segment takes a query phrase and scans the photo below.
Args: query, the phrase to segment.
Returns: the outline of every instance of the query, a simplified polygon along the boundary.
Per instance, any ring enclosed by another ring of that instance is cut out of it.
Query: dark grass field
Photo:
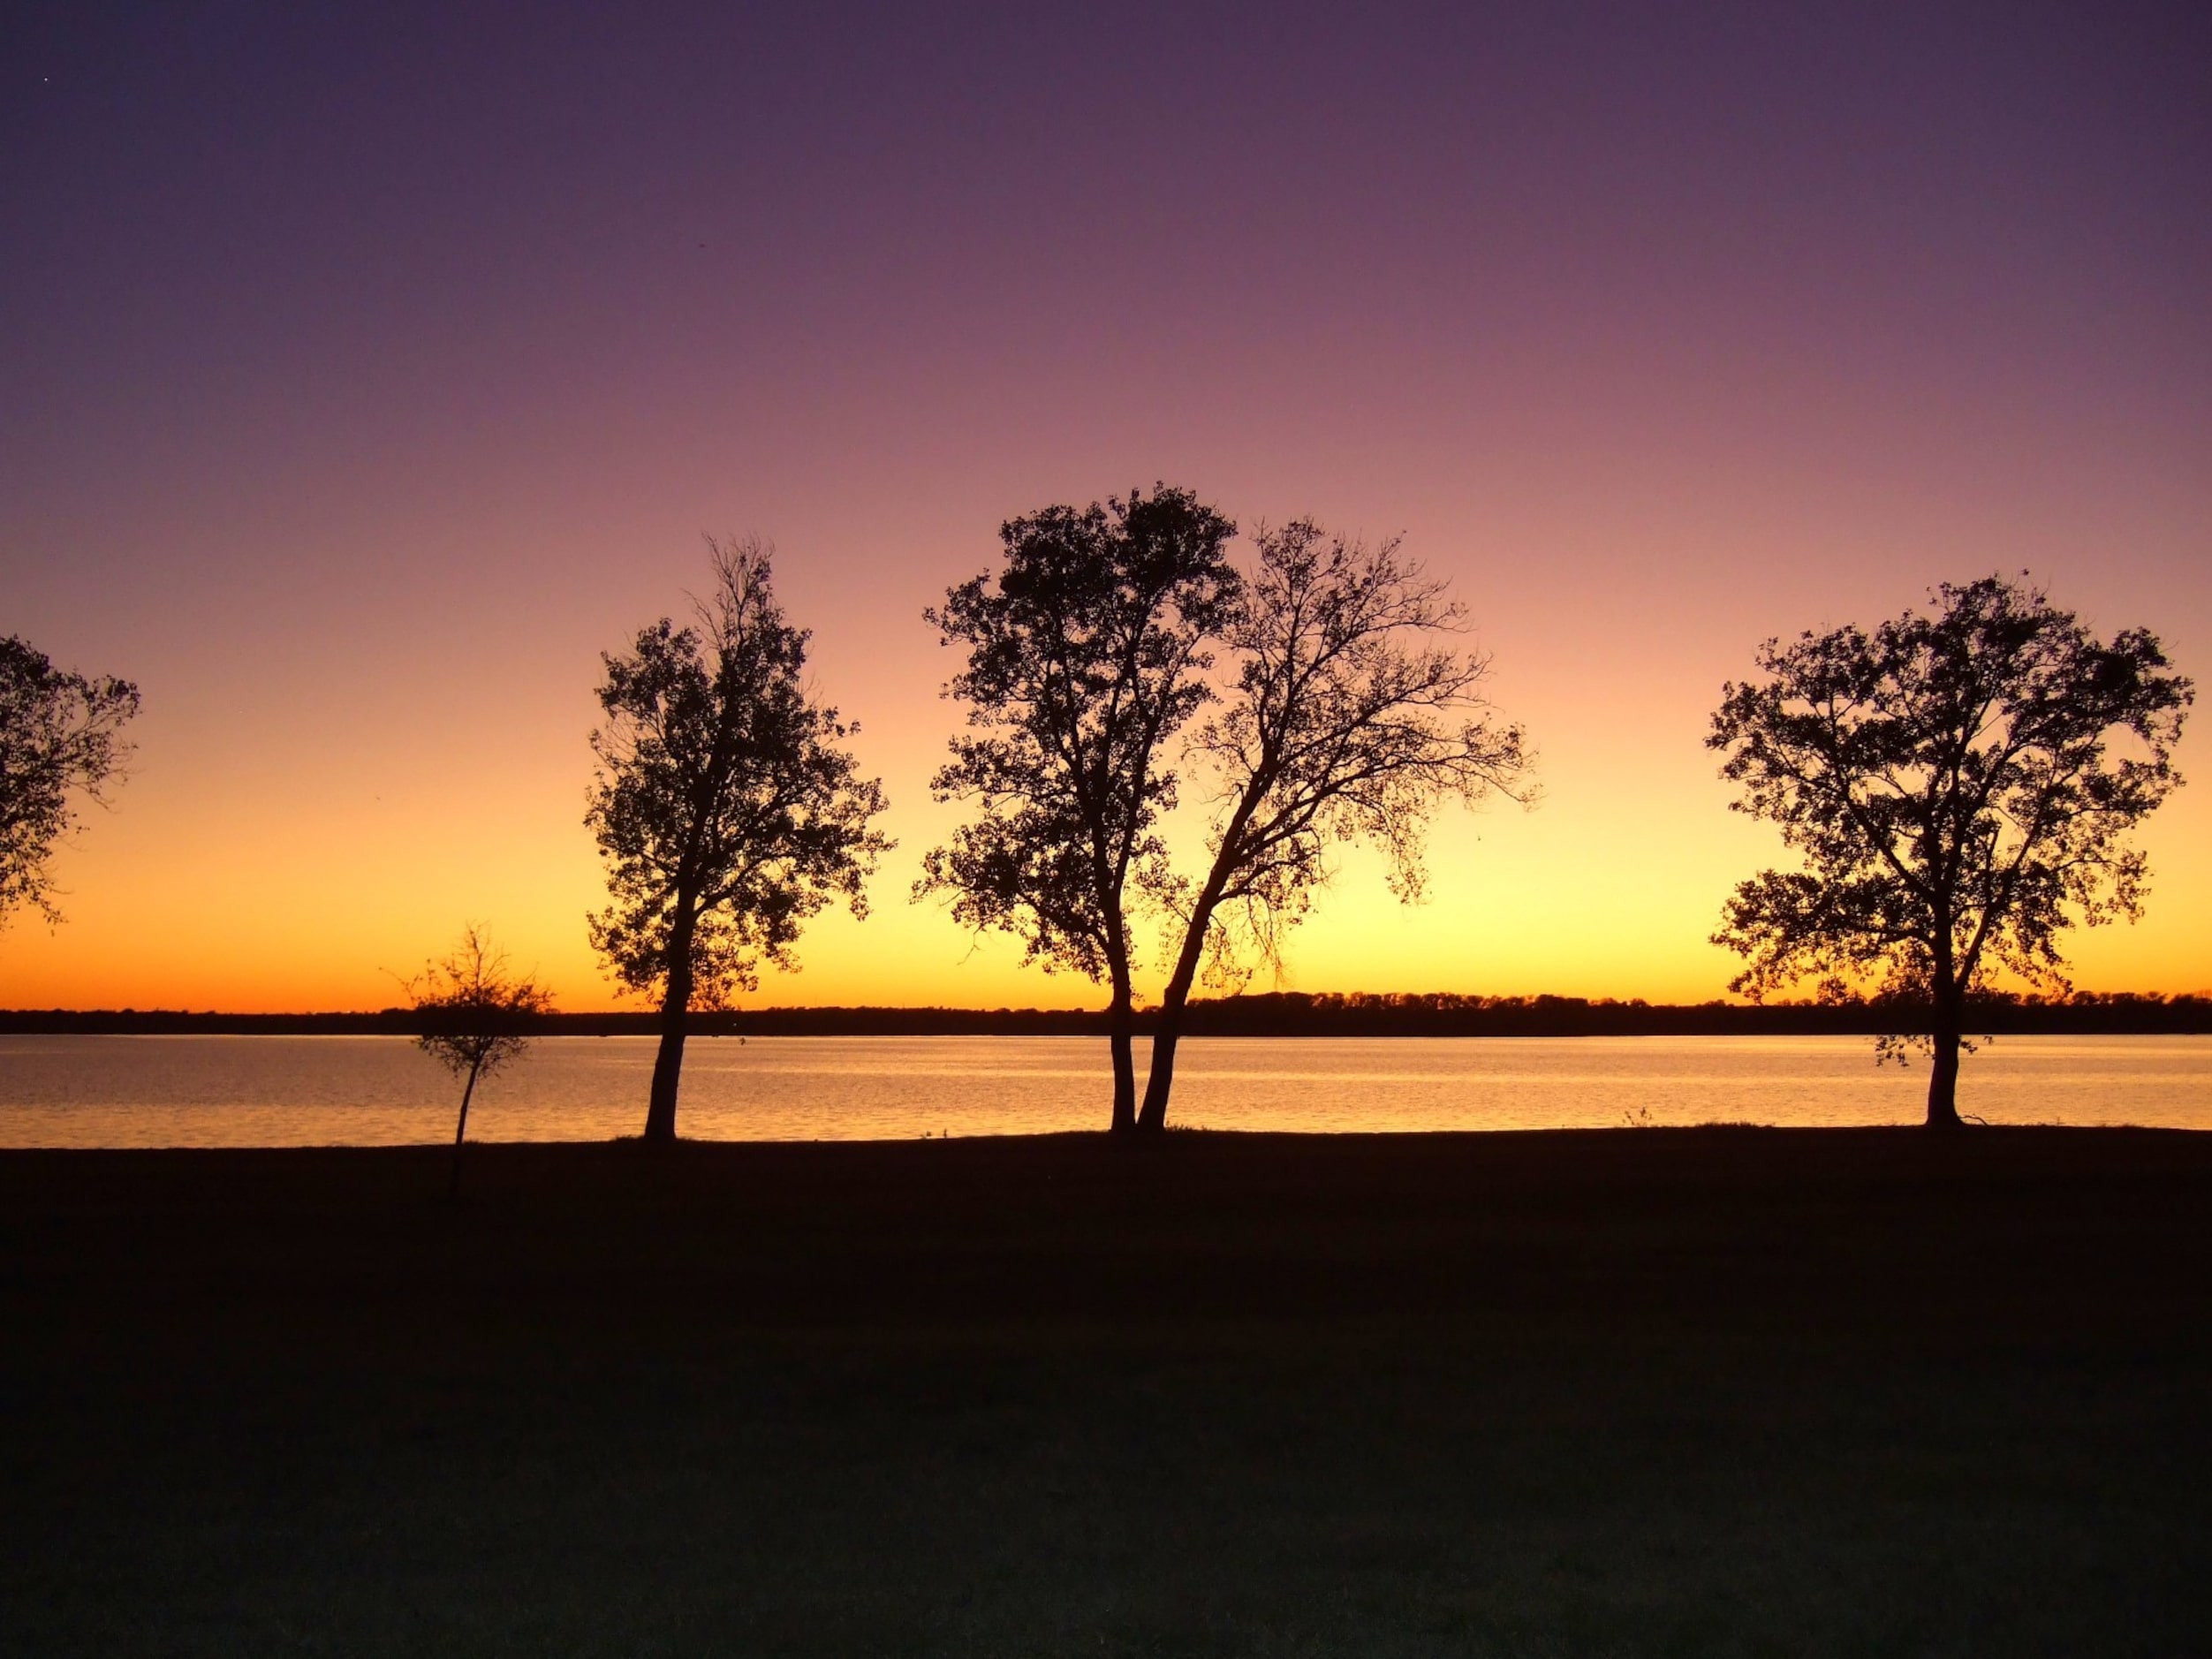
[[[11,1654],[2178,1655],[2212,1652],[2212,1136],[2107,1131],[1712,1131],[1331,1139],[1182,1135],[1134,1153],[1088,1138],[845,1146],[473,1148],[462,1201],[448,1204],[438,1151],[0,1155],[0,1648]]]

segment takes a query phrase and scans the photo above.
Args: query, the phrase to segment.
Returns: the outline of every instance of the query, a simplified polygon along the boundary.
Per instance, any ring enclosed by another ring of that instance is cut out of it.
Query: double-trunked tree
[[[770,549],[752,539],[708,542],[715,583],[686,627],[665,617],[641,631],[628,654],[604,657],[606,678],[598,694],[606,722],[591,738],[599,766],[586,818],[609,867],[610,906],[589,920],[591,941],[624,989],[659,998],[660,1037],[643,1138],[649,1143],[674,1140],[681,1064],[691,1011],[723,1006],[732,989],[755,988],[760,964],[794,968],[792,949],[806,920],[839,896],[864,915],[863,881],[890,842],[870,826],[885,804],[880,782],[861,776],[846,743],[857,729],[809,695],[804,673],[808,633],[787,623],[772,593]]]
[[[1054,506],[1003,526],[1004,565],[953,589],[928,617],[967,660],[946,689],[968,705],[968,731],[933,782],[938,799],[969,801],[977,815],[928,857],[916,895],[949,894],[958,920],[1015,934],[1032,959],[1107,983],[1115,1085],[1111,1126],[1119,1133],[1164,1128],[1184,1011],[1201,975],[1235,983],[1261,963],[1279,963],[1282,943],[1329,876],[1329,844],[1363,839],[1382,848],[1401,899],[1420,892],[1422,832],[1440,798],[1473,800],[1496,789],[1525,799],[1527,759],[1519,729],[1496,722],[1480,693],[1488,662],[1457,648],[1461,610],[1391,542],[1370,550],[1303,520],[1258,534],[1249,572],[1227,557],[1234,525],[1186,491],[1163,487],[1084,509]],[[1139,1107],[1132,1043],[1137,930],[1164,921],[1171,971],[1155,1016],[1150,1073]],[[1209,802],[1201,875],[1178,869],[1163,822],[1176,807],[1186,761]]]

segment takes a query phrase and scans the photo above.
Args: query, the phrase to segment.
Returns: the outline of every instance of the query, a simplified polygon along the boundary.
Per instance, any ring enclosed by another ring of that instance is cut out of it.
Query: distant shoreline
[[[1274,993],[1195,1002],[1187,1011],[1183,1034],[1193,1037],[1549,1037],[1647,1035],[1871,1035],[1913,1026],[1909,1012],[1869,1004],[1666,1004],[1550,996],[1524,998]],[[1103,1011],[859,1006],[751,1009],[695,1013],[689,1027],[698,1036],[1104,1036],[1108,1019]],[[375,1011],[230,1013],[160,1010],[0,1010],[0,1034],[416,1035],[422,1023],[412,1009],[392,1008]],[[1989,1034],[2212,1034],[2212,995],[2088,994],[2064,1000],[1990,997],[1976,1008],[1970,1028]],[[526,1030],[542,1036],[652,1035],[659,1017],[648,1011],[547,1014],[526,1022]],[[1137,1034],[1150,1035],[1155,1017],[1138,1012]]]

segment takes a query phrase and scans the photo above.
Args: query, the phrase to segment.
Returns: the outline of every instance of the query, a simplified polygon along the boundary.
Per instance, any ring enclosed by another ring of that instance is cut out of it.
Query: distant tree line
[[[1310,993],[1286,991],[1192,999],[1181,1024],[1185,1034],[1277,1038],[1404,1036],[1458,1037],[1693,1035],[1882,1035],[1909,1022],[1909,1014],[1875,1000],[1723,1002],[1677,1004],[1552,996],[1489,996],[1452,994]],[[691,1034],[701,1036],[1105,1036],[1112,1022],[1108,1011],[883,1006],[725,1009],[693,1016]],[[170,1011],[0,1011],[0,1034],[421,1034],[451,1026],[451,1019],[407,1006],[360,1013],[239,1014]],[[1977,993],[1968,1011],[1973,1030],[1991,1034],[2212,1034],[2212,996],[2074,992],[2060,996],[1995,991]],[[657,1035],[659,1014],[644,1011],[516,1013],[490,1023],[494,1030],[534,1036]],[[1156,1011],[1139,1008],[1132,1019],[1138,1037],[1151,1035]]]

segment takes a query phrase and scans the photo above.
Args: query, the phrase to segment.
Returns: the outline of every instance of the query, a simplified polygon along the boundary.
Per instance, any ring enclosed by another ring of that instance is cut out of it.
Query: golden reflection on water
[[[1741,1122],[1805,1126],[1913,1123],[1920,1116],[1926,1071],[1875,1066],[1868,1042],[1848,1038],[1639,1037],[1564,1039],[1198,1039],[1182,1045],[1171,1122],[1215,1129],[1326,1132],[1513,1129]],[[449,1139],[457,1100],[445,1078],[404,1038],[363,1037],[0,1037],[0,1146],[377,1145]],[[699,1139],[889,1139],[1098,1129],[1107,1116],[1107,1054],[1097,1038],[694,1038],[687,1049],[679,1129]],[[1961,1109],[1991,1121],[2212,1127],[2212,1037],[2022,1037],[1990,1043],[1966,1062]],[[638,1132],[655,1046],[651,1038],[551,1038],[480,1092],[470,1114],[472,1140],[599,1140]]]

